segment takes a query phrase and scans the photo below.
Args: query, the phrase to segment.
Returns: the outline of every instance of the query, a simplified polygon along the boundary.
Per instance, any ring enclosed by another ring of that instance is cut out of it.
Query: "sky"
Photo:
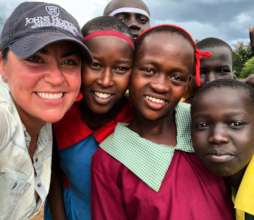
[[[144,0],[150,9],[151,13],[151,19],[152,25],[166,23],[180,25],[189,31],[195,39],[200,40],[207,37],[219,37],[231,44],[234,45],[238,42],[249,42],[249,28],[253,26],[254,27],[254,0]],[[94,17],[102,15],[104,7],[111,0],[47,0],[47,2],[57,3],[67,10],[77,19],[81,27],[89,20]],[[21,0],[0,0],[0,18],[2,17],[6,18]]]

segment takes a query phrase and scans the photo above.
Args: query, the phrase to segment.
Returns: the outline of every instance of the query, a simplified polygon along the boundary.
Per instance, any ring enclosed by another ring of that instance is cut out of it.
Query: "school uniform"
[[[121,220],[129,219],[134,220],[139,220],[143,219],[152,220],[176,220],[195,220],[199,219],[214,220],[233,220],[233,211],[231,202],[229,192],[226,188],[222,178],[214,176],[203,165],[193,152],[190,131],[190,112],[189,105],[180,102],[176,108],[177,146],[169,146],[155,143],[143,138],[123,124],[119,124],[116,128],[114,133],[110,136],[101,144],[101,148],[96,153],[93,158],[92,167],[92,219],[97,220],[110,220],[114,219]]]
[[[0,120],[1,124],[0,129],[0,220],[18,220],[29,219],[36,214],[45,200],[49,190],[51,171],[52,149],[52,130],[50,124],[45,124],[41,129],[38,138],[37,147],[32,159],[30,158],[29,151],[29,146],[31,138],[21,120],[13,100],[9,92],[8,86],[0,79]]]
[[[65,211],[68,220],[86,220],[91,219],[91,159],[98,147],[98,144],[113,132],[118,121],[122,122],[130,120],[130,109],[126,99],[125,104],[113,120],[110,121],[97,130],[95,131],[91,130],[84,122],[81,117],[80,106],[80,101],[75,103],[62,120],[54,125],[54,134],[56,138],[56,144],[58,148],[59,165],[64,175],[64,199]],[[48,208],[44,219],[51,219]]]
[[[254,155],[251,160],[246,169],[242,179],[240,185],[236,194],[233,194],[233,198],[236,211],[236,220],[254,220]]]

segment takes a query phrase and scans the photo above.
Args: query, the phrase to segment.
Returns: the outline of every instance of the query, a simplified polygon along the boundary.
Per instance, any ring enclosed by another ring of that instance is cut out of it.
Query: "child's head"
[[[254,88],[245,83],[230,79],[220,79],[207,84],[200,88],[193,99],[191,110],[192,122],[192,135],[193,145],[197,154],[209,169],[218,175],[225,176],[231,176],[244,169],[250,160],[254,152]]]
[[[205,38],[197,43],[197,47],[201,50],[207,50],[212,52],[212,56],[208,58],[204,58],[200,60],[201,66],[201,71],[200,69],[201,77],[201,82],[202,84],[218,79],[224,78],[229,79],[233,79],[233,72],[232,49],[229,44],[228,44],[224,41],[218,38]]]
[[[111,0],[107,5],[104,10],[104,15],[113,16],[117,17],[119,19],[129,27],[131,31],[133,39],[135,40],[141,33],[150,27],[150,12],[146,4],[141,0]]]
[[[39,2],[22,2],[14,11],[6,21],[2,31],[1,38],[0,70],[2,79],[7,83],[12,97],[15,103],[21,119],[25,125],[29,124],[42,124],[46,122],[55,122],[61,119],[65,113],[71,106],[79,92],[81,80],[81,62],[84,57],[86,61],[91,60],[90,52],[82,42],[82,35],[78,23],[71,15],[58,5]]]
[[[82,89],[84,97],[84,100],[90,110],[95,113],[102,114],[108,113],[123,97],[128,86],[130,74],[131,74],[132,68],[134,45],[131,38],[131,35],[127,26],[116,18],[108,16],[103,16],[90,20],[82,29],[84,36],[84,41],[91,51],[93,58],[93,62],[89,65],[85,66],[82,76]]]
[[[137,40],[137,44],[134,57],[134,69],[131,77],[130,88],[130,96],[135,107],[146,119],[155,120],[164,117],[172,112],[179,101],[185,93],[191,80],[192,75],[195,71],[195,44],[190,35],[186,31],[179,27],[171,25],[161,25],[150,29],[143,33]]]

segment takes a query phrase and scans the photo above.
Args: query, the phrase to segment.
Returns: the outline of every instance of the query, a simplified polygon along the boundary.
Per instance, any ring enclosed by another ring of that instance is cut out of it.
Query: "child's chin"
[[[222,168],[217,168],[216,170],[216,167],[212,167],[214,168],[210,169],[215,175],[223,177],[227,177],[232,176],[237,173],[237,172],[233,171],[235,170],[230,170],[226,168],[228,167]]]

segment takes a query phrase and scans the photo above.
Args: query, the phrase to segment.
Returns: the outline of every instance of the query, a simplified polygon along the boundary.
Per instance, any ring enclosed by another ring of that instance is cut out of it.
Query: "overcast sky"
[[[152,24],[171,23],[181,25],[192,33],[194,38],[199,40],[206,37],[219,37],[233,44],[239,41],[248,41],[249,36],[248,31],[251,26],[254,26],[254,0],[145,0],[151,11]],[[76,17],[82,27],[91,18],[102,15],[103,9],[110,0],[47,0],[47,2],[51,2],[59,4],[66,9]],[[1,10],[0,13],[6,17],[21,0],[0,0],[0,6]]]

